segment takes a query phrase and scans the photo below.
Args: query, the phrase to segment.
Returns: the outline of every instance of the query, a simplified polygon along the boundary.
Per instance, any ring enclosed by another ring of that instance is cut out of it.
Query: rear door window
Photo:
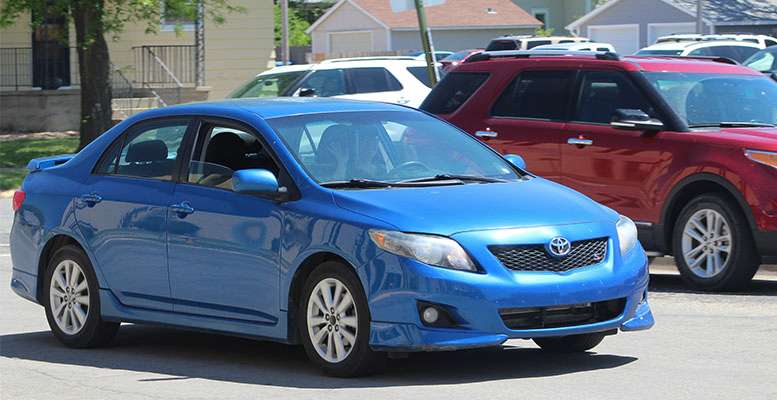
[[[175,121],[155,123],[135,130],[123,139],[122,147],[112,146],[95,171],[100,174],[117,175],[166,180],[173,180],[177,160],[182,143],[188,128],[188,121]]]
[[[375,67],[377,68],[359,68],[347,69],[346,72],[352,89],[352,93],[356,94],[363,93],[370,93],[402,90],[402,86],[398,80],[385,68]]]
[[[311,89],[315,90],[315,94],[320,97],[327,97],[347,94],[345,75],[342,69],[330,69],[328,70],[320,70],[314,72],[304,80],[300,86],[300,88],[307,89]]]
[[[489,73],[452,72],[447,75],[428,96],[421,106],[421,109],[434,114],[448,114],[457,110],[481,87],[488,77]]]
[[[574,72],[570,71],[525,71],[520,74],[505,90],[495,104],[492,110],[492,115],[502,117],[555,120],[560,120],[564,119],[569,98]]]

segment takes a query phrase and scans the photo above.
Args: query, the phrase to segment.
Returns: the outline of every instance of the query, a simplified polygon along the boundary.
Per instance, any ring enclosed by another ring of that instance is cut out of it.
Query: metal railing
[[[147,84],[154,87],[166,87],[173,88],[186,85],[194,85],[196,81],[195,45],[155,45],[153,46],[138,46],[133,48],[136,72],[135,81],[142,85]]]
[[[42,57],[43,62],[33,63],[34,55],[34,48],[28,47],[0,48],[0,89],[17,89],[38,87],[46,89],[56,89],[62,87],[79,86],[78,57],[76,48],[53,46],[49,50],[53,52],[68,52],[68,57]]]

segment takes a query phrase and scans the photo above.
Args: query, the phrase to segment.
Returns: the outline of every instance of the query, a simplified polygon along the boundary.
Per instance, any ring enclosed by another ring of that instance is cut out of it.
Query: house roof
[[[745,25],[777,23],[777,0],[704,0],[704,20],[707,25]],[[566,29],[573,30],[623,0],[610,0],[582,17],[568,25]],[[663,2],[672,6],[694,18],[695,18],[697,0],[652,0],[658,2]]]
[[[530,28],[539,27],[543,24],[510,0],[447,0],[442,4],[425,8],[428,24],[432,29],[449,28],[469,29],[478,28],[497,28],[502,27],[519,28],[523,27]],[[393,12],[390,0],[340,0],[323,15],[309,28],[308,32],[313,30],[338,8],[345,3],[349,3],[388,29],[406,30],[418,30],[418,22],[415,10]]]

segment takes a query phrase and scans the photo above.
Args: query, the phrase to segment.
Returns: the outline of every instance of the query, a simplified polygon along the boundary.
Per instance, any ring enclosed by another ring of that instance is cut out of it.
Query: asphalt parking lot
[[[566,398],[587,399],[777,399],[777,270],[770,268],[760,273],[747,292],[731,294],[704,294],[689,292],[671,272],[668,259],[659,262],[652,277],[650,301],[658,324],[652,330],[609,337],[594,352],[569,356],[544,354],[529,341],[510,341],[502,349],[414,355],[406,359],[392,360],[383,375],[348,380],[323,377],[306,359],[301,348],[237,338],[155,327],[124,325],[112,347],[96,350],[75,350],[63,348],[49,332],[42,308],[16,296],[8,287],[11,266],[8,245],[11,217],[9,200],[0,200],[0,391],[0,399],[291,399],[359,398],[364,399],[562,399]]]

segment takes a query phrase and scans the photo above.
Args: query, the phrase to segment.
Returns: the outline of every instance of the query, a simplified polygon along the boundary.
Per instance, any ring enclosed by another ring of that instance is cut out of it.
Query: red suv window
[[[455,111],[471,97],[474,92],[483,85],[489,75],[488,73],[475,73],[451,72],[443,79],[426,99],[420,108],[434,114],[448,114]]]
[[[655,112],[647,100],[628,79],[623,73],[608,71],[584,71],[573,121],[606,124],[611,122],[613,115],[617,109],[639,109],[655,118]]]
[[[570,71],[525,71],[520,74],[504,91],[492,109],[492,115],[506,117],[558,120],[565,118],[565,110],[568,103],[570,88],[573,80],[574,72]]]

